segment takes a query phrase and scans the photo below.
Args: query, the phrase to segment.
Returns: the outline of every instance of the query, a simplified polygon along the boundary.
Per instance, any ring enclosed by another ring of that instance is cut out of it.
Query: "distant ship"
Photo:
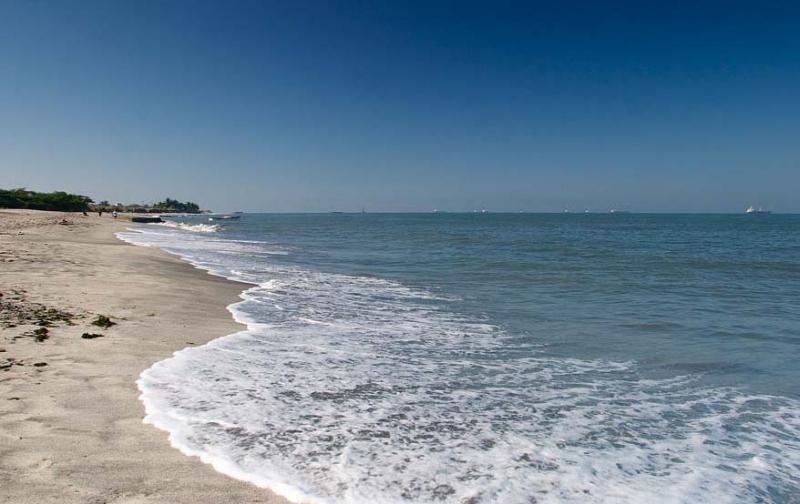
[[[756,208],[752,206],[749,206],[745,211],[746,214],[771,214],[771,211],[763,209],[762,207]]]
[[[622,214],[628,214],[631,212],[627,210],[610,209],[610,213],[615,214],[615,213]]]
[[[211,216],[207,219],[210,221],[219,220],[237,220],[241,218],[241,213],[236,213],[238,214],[226,215],[217,215]]]

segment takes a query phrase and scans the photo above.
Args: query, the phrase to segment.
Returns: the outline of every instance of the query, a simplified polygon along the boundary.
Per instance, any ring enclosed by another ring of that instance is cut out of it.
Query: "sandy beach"
[[[142,370],[185,346],[198,345],[240,329],[224,307],[234,301],[245,286],[206,274],[160,250],[127,245],[113,235],[131,224],[105,216],[23,211],[1,211],[0,216],[0,329],[0,503],[266,503],[287,502],[263,489],[225,477],[197,459],[184,456],[169,445],[166,433],[142,422],[143,411],[135,381]],[[107,328],[91,324],[102,314],[117,324]]]

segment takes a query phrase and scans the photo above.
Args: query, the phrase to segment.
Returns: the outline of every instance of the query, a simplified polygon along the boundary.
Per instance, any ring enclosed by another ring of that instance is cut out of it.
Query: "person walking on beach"
[[[112,216],[115,220],[116,219],[118,215],[116,210],[113,210],[112,212]]]

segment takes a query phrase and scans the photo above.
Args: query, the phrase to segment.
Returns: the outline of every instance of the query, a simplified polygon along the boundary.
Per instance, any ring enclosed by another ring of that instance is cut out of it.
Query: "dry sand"
[[[0,303],[0,421],[0,503],[246,503],[287,502],[266,490],[225,477],[195,458],[186,457],[169,446],[166,433],[142,422],[143,411],[135,381],[142,370],[187,345],[197,345],[241,329],[224,308],[242,291],[243,285],[208,275],[157,249],[130,246],[116,239],[113,233],[131,225],[105,216],[40,212],[0,211]],[[53,322],[44,341],[38,342],[31,332],[39,328],[38,318],[59,318],[60,313],[43,311],[52,308],[76,315],[71,326],[61,320]],[[99,314],[108,316],[118,324],[105,330],[89,323]],[[85,332],[104,335],[94,339],[82,339]],[[69,226],[57,224],[63,217],[72,222]]]

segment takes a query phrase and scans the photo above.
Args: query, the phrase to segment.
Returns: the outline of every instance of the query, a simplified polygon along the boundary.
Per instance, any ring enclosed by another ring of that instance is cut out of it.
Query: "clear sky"
[[[550,211],[618,208],[639,211],[741,211],[750,203],[779,211],[800,212],[800,3],[796,2],[584,2],[367,2],[33,1],[0,0],[0,187],[74,191],[99,199],[129,202],[175,197],[218,210],[279,211],[379,210],[398,211],[461,210]]]

